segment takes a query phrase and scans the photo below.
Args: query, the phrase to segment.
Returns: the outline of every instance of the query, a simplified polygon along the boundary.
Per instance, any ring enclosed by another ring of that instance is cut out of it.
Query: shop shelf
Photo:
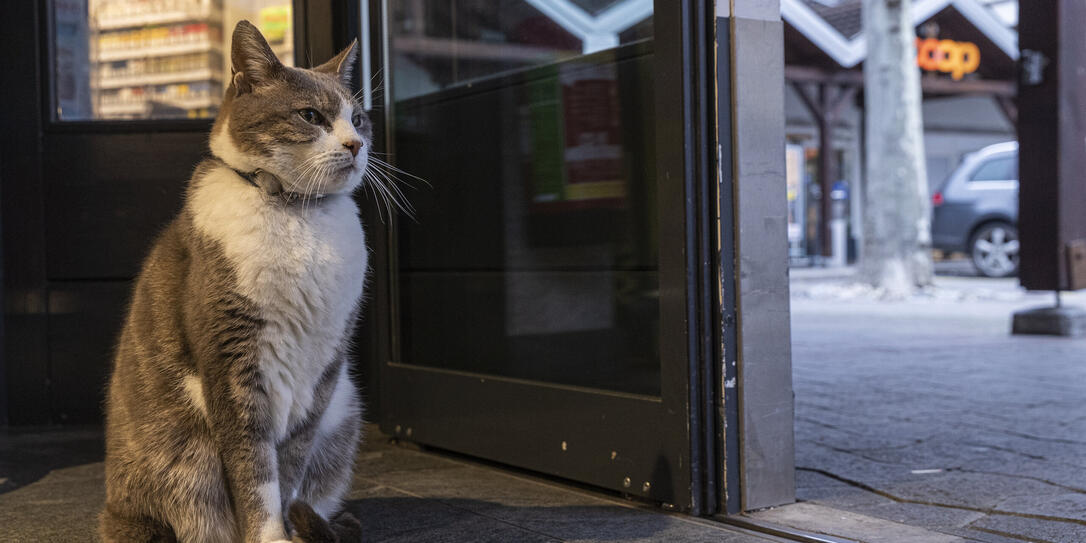
[[[200,42],[165,45],[140,48],[131,48],[101,51],[93,60],[100,62],[107,62],[130,59],[168,56],[191,53],[212,52],[222,52],[222,47],[220,43],[209,41]]]
[[[97,107],[97,111],[98,115],[105,117],[123,116],[130,115],[144,115],[148,110],[148,102],[125,102],[127,103],[109,104],[102,104]]]
[[[128,87],[132,87],[201,81],[221,81],[222,75],[220,71],[209,68],[195,70],[138,75],[106,78],[91,84],[94,89],[108,89]]]
[[[104,19],[98,20],[96,25],[91,19],[92,28],[100,31],[178,23],[190,21],[210,22],[221,20],[221,11],[217,8],[205,8],[197,10],[170,11]]]
[[[152,103],[156,102],[161,104],[186,110],[210,108],[218,106],[218,101],[205,97],[204,98],[182,99],[160,99],[137,102],[130,102],[114,104],[103,104],[98,107],[98,114],[104,116],[145,115],[149,113]]]

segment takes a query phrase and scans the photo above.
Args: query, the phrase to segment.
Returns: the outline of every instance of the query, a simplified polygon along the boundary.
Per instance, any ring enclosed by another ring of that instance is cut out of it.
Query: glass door
[[[406,192],[414,213],[399,213],[389,235],[387,296],[376,301],[388,307],[386,363],[379,366],[382,428],[398,437],[606,487],[690,510],[695,504],[691,463],[702,458],[692,449],[691,402],[690,294],[687,211],[690,173],[685,155],[683,61],[683,5],[645,0],[563,0],[441,1],[388,0],[384,3],[384,94],[389,160],[425,182]]]

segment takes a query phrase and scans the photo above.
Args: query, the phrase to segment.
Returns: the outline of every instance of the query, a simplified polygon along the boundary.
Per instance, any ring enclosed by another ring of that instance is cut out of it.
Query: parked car
[[[990,277],[1007,277],[1017,273],[1019,264],[1019,240],[1016,225],[1018,210],[1018,142],[1006,142],[989,146],[966,156],[932,197],[933,208],[932,235],[934,247],[943,251],[968,253],[979,274]]]

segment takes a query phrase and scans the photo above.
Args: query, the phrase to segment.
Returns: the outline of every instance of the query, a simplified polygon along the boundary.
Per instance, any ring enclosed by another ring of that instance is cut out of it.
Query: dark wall
[[[0,30],[6,38],[0,53],[4,69],[0,71],[0,88],[4,92],[2,113],[3,129],[0,133],[0,218],[3,237],[4,323],[3,367],[6,387],[2,392],[8,421],[25,423],[46,422],[50,418],[40,407],[47,405],[46,306],[44,237],[39,146],[41,141],[38,35],[38,2],[17,2],[6,7],[4,17],[0,19]]]

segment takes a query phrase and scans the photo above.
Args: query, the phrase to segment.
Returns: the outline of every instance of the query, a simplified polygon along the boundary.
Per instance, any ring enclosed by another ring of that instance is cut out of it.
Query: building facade
[[[785,24],[786,80],[785,99],[788,177],[790,259],[793,265],[841,264],[856,260],[863,245],[864,141],[863,79],[864,42],[860,0],[783,0],[781,8]],[[929,191],[934,193],[964,155],[991,144],[1015,139],[1014,72],[1018,55],[1015,22],[1016,7],[1005,0],[918,0],[913,3],[914,24],[918,40],[918,70],[923,70],[922,83],[926,159]],[[834,254],[828,225],[835,197],[845,199],[843,220],[847,223],[844,255]],[[956,50],[924,50],[924,44],[935,42],[952,42],[977,53],[975,59]],[[942,57],[964,56],[962,73],[939,70],[936,62]],[[822,127],[830,133],[826,140],[831,148],[827,163],[822,162]]]

